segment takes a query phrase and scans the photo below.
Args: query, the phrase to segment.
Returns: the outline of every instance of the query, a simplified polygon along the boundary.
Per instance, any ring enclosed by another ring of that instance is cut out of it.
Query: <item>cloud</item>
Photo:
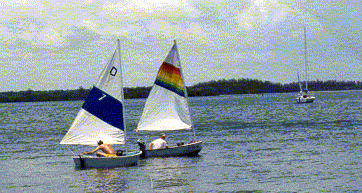
[[[239,24],[239,27],[245,30],[254,30],[257,28],[263,28],[267,26],[271,26],[275,24],[284,20],[286,15],[290,12],[290,9],[284,5],[276,1],[270,1],[256,0],[251,3],[251,5],[247,9],[240,13],[236,16],[236,20]]]
[[[317,68],[324,65],[329,69],[334,69],[329,65],[341,65],[352,66],[361,62],[347,58],[361,57],[361,28],[362,22],[360,0],[344,1],[331,0],[327,1],[265,0],[241,0],[235,1],[215,0],[113,0],[109,2],[97,1],[47,1],[24,0],[20,1],[4,1],[0,6],[0,44],[0,60],[4,64],[1,73],[7,75],[16,74],[19,80],[13,81],[19,84],[35,85],[34,81],[39,80],[37,84],[40,89],[43,81],[49,84],[41,88],[55,87],[60,84],[74,88],[91,85],[93,77],[97,77],[98,70],[108,59],[115,46],[115,39],[121,39],[122,57],[127,75],[127,85],[138,86],[150,85],[160,64],[172,45],[172,40],[177,39],[186,75],[185,79],[188,85],[213,79],[251,77],[274,81],[289,82],[295,78],[293,72],[303,61],[303,26],[307,26],[307,31],[309,58]],[[347,69],[340,67],[335,69],[343,70],[346,75],[352,68]],[[354,76],[361,72],[359,68],[355,68]],[[64,82],[57,82],[57,74]]]
[[[319,32],[320,36],[316,39],[320,41],[324,39],[326,43],[327,42],[333,42],[334,45],[325,45],[328,46],[337,46],[343,48],[345,52],[349,52],[349,57],[353,57],[358,59],[362,62],[362,13],[362,8],[360,0],[335,0],[321,1],[311,0],[302,3],[298,1],[286,1],[285,3],[295,8],[303,11],[308,14],[312,17],[319,22],[320,28]]]
[[[103,3],[98,1],[84,2],[79,1],[73,2],[68,1],[56,2],[16,1],[0,5],[0,10],[4,10],[9,15],[0,17],[0,28],[4,29],[4,33],[9,32],[15,35],[14,38],[19,41],[27,41],[36,46],[64,47],[73,44],[79,44],[80,38],[86,41],[104,37],[108,38],[112,36],[120,37],[124,37],[135,40],[141,41],[153,34],[163,35],[167,38],[173,36],[174,32],[165,30],[161,32],[150,25],[156,25],[164,29],[172,27],[174,29],[179,28],[179,20],[175,18],[181,17],[187,20],[197,18],[201,13],[184,0],[172,0],[148,1],[144,0],[134,1],[127,0],[116,3],[109,2]],[[156,23],[156,20],[168,25],[162,26]],[[3,43],[7,40],[3,38]]]
[[[139,20],[151,17],[156,18],[172,18],[176,17],[191,18],[195,18],[199,16],[200,12],[193,7],[185,0],[127,0],[117,3],[113,3],[107,2],[103,7],[109,16],[115,17],[121,19],[125,21],[132,21]]]

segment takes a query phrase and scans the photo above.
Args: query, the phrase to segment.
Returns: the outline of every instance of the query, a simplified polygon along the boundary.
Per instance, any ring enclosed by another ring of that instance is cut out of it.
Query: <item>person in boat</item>
[[[117,153],[115,152],[113,148],[110,144],[106,144],[101,140],[98,141],[98,146],[92,151],[86,152],[88,151],[83,152],[83,154],[92,154],[96,152],[97,157],[98,156],[105,157],[114,157],[119,156],[123,154],[123,151],[117,151]],[[104,152],[97,152],[98,150],[102,150]]]
[[[157,139],[153,141],[149,144],[149,148],[150,150],[153,149],[153,150],[158,149],[163,149],[168,148],[168,146],[165,140],[167,136],[168,135],[162,134],[161,134],[160,138]]]
[[[196,142],[197,141],[193,139],[188,143],[191,144]]]

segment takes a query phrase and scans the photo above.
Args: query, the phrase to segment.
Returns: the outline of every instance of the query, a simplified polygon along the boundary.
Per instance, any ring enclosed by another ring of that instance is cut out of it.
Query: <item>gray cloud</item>
[[[58,89],[76,88],[80,86],[89,87],[95,80],[103,64],[107,62],[115,46],[115,39],[121,39],[123,68],[126,75],[126,86],[143,86],[152,85],[157,69],[171,46],[173,40],[177,38],[187,85],[214,79],[233,78],[254,78],[284,83],[295,81],[296,69],[303,65],[303,38],[302,27],[306,25],[308,32],[308,56],[311,67],[311,78],[323,80],[327,79],[360,80],[361,67],[361,1],[325,1],[245,0],[235,1],[225,0],[211,1],[187,0],[132,1],[128,0],[107,2],[93,1],[23,1],[2,2],[0,9],[3,13],[0,17],[0,41],[2,45],[0,54],[2,82],[11,82],[11,84],[3,84],[2,90],[46,89]]]

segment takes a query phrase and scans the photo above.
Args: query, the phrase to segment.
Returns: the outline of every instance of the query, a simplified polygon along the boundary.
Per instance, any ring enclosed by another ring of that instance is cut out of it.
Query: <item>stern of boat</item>
[[[147,157],[163,157],[182,156],[197,156],[202,149],[202,141],[197,141],[195,142],[194,142],[177,146],[170,147],[170,148],[154,150],[145,150],[144,152],[144,156]]]

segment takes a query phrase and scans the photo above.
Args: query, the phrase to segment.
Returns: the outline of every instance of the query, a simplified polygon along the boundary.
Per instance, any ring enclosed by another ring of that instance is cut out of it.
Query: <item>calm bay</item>
[[[69,128],[84,101],[16,103],[0,103],[1,168],[0,177],[2,178],[0,192],[240,192],[360,192],[362,188],[362,91],[332,91],[330,92],[315,92],[316,102],[309,104],[296,104],[295,93],[214,96],[210,97],[195,97],[189,98],[190,107],[197,139],[204,141],[203,148],[198,157],[185,157],[155,158],[140,160],[137,166],[108,169],[98,169],[76,170],[70,156],[93,148],[85,146],[64,146],[58,144]],[[141,139],[147,143],[156,138],[159,133],[138,133],[134,132],[141,114],[145,99],[126,99],[126,110],[127,132],[129,139],[127,146],[115,146],[116,149],[127,149],[131,151],[138,149],[137,140]],[[168,132],[167,140],[170,145],[191,140],[193,133],[189,131]]]

